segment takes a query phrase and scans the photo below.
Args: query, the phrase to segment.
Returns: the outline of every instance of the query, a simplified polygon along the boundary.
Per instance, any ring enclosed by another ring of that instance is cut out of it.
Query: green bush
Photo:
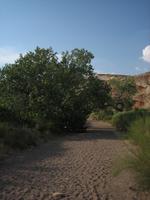
[[[49,122],[45,121],[41,121],[39,122],[38,123],[36,129],[37,129],[39,133],[39,137],[41,140],[46,142],[47,141],[51,139],[60,134],[60,130],[56,128],[55,124],[52,124],[54,123],[47,121]]]
[[[9,128],[9,124],[6,122],[0,122],[0,139],[3,139],[8,132]]]
[[[33,120],[25,118],[25,116],[23,119],[23,115],[21,118],[21,114],[17,114],[14,110],[13,112],[12,110],[2,106],[1,104],[0,107],[0,122],[6,123],[6,122],[13,125],[14,126],[24,126],[32,128],[35,126],[35,122]]]
[[[107,109],[105,110],[101,110],[94,112],[90,115],[90,118],[96,120],[102,120],[106,121],[111,120],[114,113],[115,112],[111,109]]]
[[[127,154],[125,158],[119,160],[118,165],[115,165],[115,167],[114,171],[116,175],[123,170],[128,168],[134,171],[138,182],[139,184],[140,189],[149,190],[150,190],[150,116],[148,117],[144,117],[134,121],[130,127],[127,135],[129,140],[133,145],[132,144],[132,148],[128,148],[130,149],[130,153],[128,156]]]
[[[8,132],[8,123],[0,122],[0,155],[7,153],[8,149],[8,148],[4,143],[4,138],[5,136]]]
[[[137,147],[134,151],[134,155],[135,155],[133,160],[131,160],[131,165],[133,168],[137,173],[139,182],[144,188],[149,189],[150,189],[150,115],[149,117],[145,117],[137,120],[132,124],[129,130],[128,135],[129,141],[130,139],[133,144],[137,145]]]
[[[37,132],[34,131],[26,128],[16,127],[15,128],[11,126],[7,123],[3,123],[5,122],[1,123],[0,124],[0,146],[4,148],[6,147],[14,149],[25,149],[29,147],[30,146],[34,146],[36,145],[38,140],[38,136]]]
[[[61,61],[58,59],[57,54],[51,49],[46,49],[37,47],[33,52],[28,52],[24,55],[20,55],[20,58],[13,64],[5,65],[0,71],[0,106],[7,108],[4,110],[5,120],[8,121],[10,116],[13,120],[15,115],[21,119],[21,125],[23,119],[23,127],[24,125],[24,121],[35,122],[36,125],[38,121],[50,121],[52,124],[50,129],[56,130],[60,130],[65,132],[69,132],[81,130],[84,126],[85,122],[89,115],[93,110],[103,108],[110,99],[110,86],[104,80],[99,80],[93,70],[91,62],[94,57],[92,53],[84,49],[75,49],[70,52],[63,52]],[[9,114],[11,111],[12,115]]]
[[[144,109],[140,109],[138,110],[134,110],[130,111],[120,112],[116,114],[113,116],[112,121],[113,124],[117,129],[118,130],[127,132],[130,127],[131,124],[137,119],[141,117],[150,116],[150,111]]]
[[[135,81],[132,77],[125,77],[122,79],[114,78],[109,81],[110,84],[113,92],[112,93],[113,106],[116,111],[127,111],[131,110],[133,105],[134,105],[133,97],[134,95],[137,91]]]
[[[8,133],[5,137],[4,144],[5,144],[9,146],[14,149],[25,149],[30,146],[36,146],[37,138],[36,134],[32,131],[24,128],[13,128],[11,129],[10,129]]]

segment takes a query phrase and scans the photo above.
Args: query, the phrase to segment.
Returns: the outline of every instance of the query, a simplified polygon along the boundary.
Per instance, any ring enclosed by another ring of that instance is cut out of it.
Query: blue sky
[[[12,62],[17,58],[19,53],[23,53],[27,51],[32,50],[37,46],[44,47],[51,47],[59,53],[66,50],[71,50],[74,48],[84,48],[92,52],[95,57],[93,61],[93,64],[95,71],[103,73],[113,73],[132,74],[141,73],[150,70],[150,0],[0,0],[0,66],[7,62]]]

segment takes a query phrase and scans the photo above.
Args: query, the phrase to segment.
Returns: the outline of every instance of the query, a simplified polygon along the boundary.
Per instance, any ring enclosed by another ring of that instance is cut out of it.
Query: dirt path
[[[68,136],[63,139],[50,142],[49,144],[43,145],[35,149],[26,151],[22,153],[12,156],[3,163],[0,164],[0,200],[52,200],[55,191],[63,194],[60,198],[58,194],[56,199],[71,200],[141,200],[136,191],[131,190],[134,184],[129,173],[123,173],[117,177],[112,177],[112,162],[118,155],[126,150],[125,144],[117,138],[114,131],[109,124],[102,122],[93,122],[91,123],[87,133],[84,133]]]

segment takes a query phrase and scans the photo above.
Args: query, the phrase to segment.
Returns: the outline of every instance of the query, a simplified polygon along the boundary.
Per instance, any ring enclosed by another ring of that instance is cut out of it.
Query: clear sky
[[[74,48],[84,48],[92,52],[95,57],[93,63],[95,71],[103,73],[114,73],[133,74],[150,71],[150,0],[0,0],[0,66],[4,65],[4,63],[13,62],[19,53],[23,53],[27,51],[32,50],[37,46],[44,47],[51,47],[59,53],[66,50],[71,50]]]

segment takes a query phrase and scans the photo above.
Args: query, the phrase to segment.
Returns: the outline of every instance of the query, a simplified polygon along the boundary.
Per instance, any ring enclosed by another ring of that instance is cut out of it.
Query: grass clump
[[[130,128],[128,133],[128,137],[131,142],[136,145],[136,149],[134,151],[134,157],[131,161],[133,168],[137,173],[138,177],[138,180],[140,184],[141,185],[145,188],[150,190],[150,117],[145,117],[135,121]]]
[[[115,172],[114,172],[116,175],[124,169],[126,169],[128,168],[134,171],[136,175],[137,180],[139,184],[140,189],[149,190],[150,190],[150,116],[145,116],[147,117],[140,118],[133,122],[128,131],[127,136],[132,145],[132,148],[130,148],[130,154],[128,155],[124,158],[120,160],[120,164],[117,166],[116,167]]]
[[[27,148],[31,146],[36,146],[38,141],[38,134],[35,130],[27,129],[29,128],[19,127],[15,127],[11,125],[10,124],[5,122],[1,122],[0,125],[0,148],[1,153],[6,152],[10,149],[18,149],[22,150]]]
[[[127,132],[129,129],[132,123],[136,120],[140,118],[147,117],[145,116],[150,116],[150,111],[144,109],[141,109],[137,110],[133,110],[129,111],[119,112],[112,117],[112,124],[118,129],[116,130]]]

